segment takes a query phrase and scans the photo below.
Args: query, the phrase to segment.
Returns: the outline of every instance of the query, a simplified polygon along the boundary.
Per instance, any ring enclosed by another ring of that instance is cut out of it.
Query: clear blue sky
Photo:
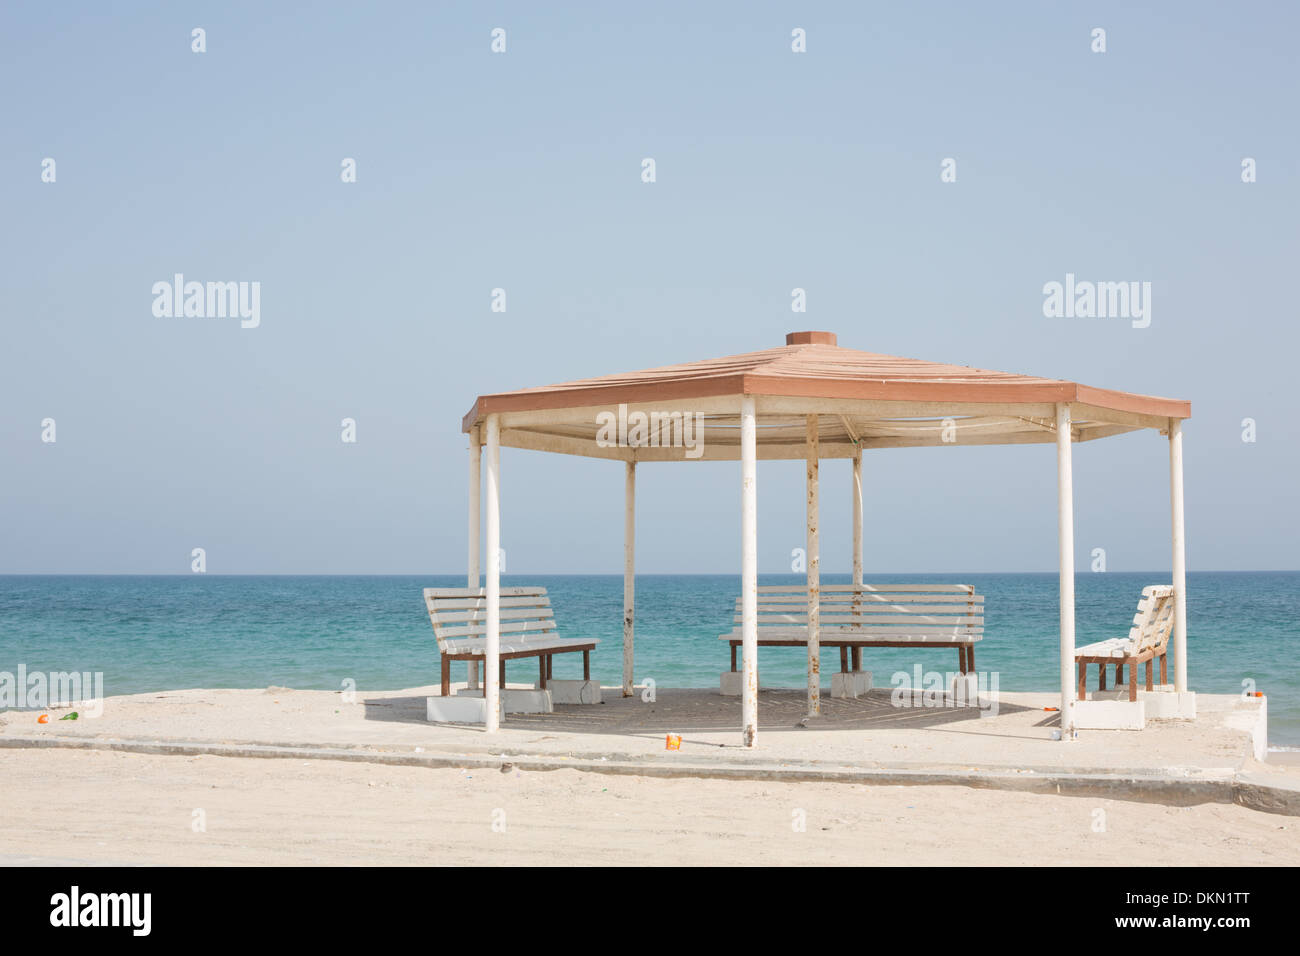
[[[191,548],[206,548],[209,572],[462,572],[465,546],[465,412],[479,393],[766,348],[795,328],[831,329],[846,346],[1191,399],[1186,435],[1189,566],[1193,569],[1297,569],[1296,263],[1300,261],[1297,8],[1293,3],[815,4],[800,3],[506,4],[7,4],[0,13],[0,81],[5,91],[0,177],[3,337],[0,341],[0,572],[188,572]],[[875,451],[867,455],[868,571],[1050,570],[1056,567],[1055,458],[1050,446]],[[510,450],[503,452],[503,535],[509,572],[616,572],[621,569],[622,465]],[[1075,454],[1078,561],[1104,546],[1111,571],[1169,567],[1168,445],[1149,431],[1080,446]],[[639,566],[647,572],[739,571],[738,464],[703,463],[641,468]],[[1153,282],[1152,323],[1043,317],[1043,285],[1070,272],[1084,279]],[[151,285],[178,272],[193,280],[261,282],[261,325],[153,316]],[[760,571],[783,571],[803,537],[802,465],[763,462],[759,477]],[[848,463],[823,467],[824,569],[848,570]],[[807,289],[808,314],[790,313],[793,287]],[[492,28],[507,29],[507,53],[489,52]],[[342,418],[357,419],[358,443],[340,442]],[[1257,159],[1258,183],[1241,183],[1242,158]],[[508,312],[489,311],[492,288],[507,289]],[[957,158],[958,182],[940,183],[943,158]],[[640,182],[641,158],[656,159],[658,182]],[[358,182],[339,181],[343,158],[356,158]],[[789,50],[794,27],[807,30],[807,54]],[[1242,418],[1258,420],[1258,441],[1241,442]],[[1107,30],[1107,53],[1090,51],[1092,28]],[[206,29],[207,53],[191,53],[192,28]],[[57,443],[41,442],[42,419],[57,420]],[[44,158],[56,160],[56,183],[40,181]]]

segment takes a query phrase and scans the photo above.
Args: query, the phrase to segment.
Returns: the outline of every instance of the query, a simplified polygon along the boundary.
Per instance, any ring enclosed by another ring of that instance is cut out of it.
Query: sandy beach
[[[0,789],[0,860],[6,863],[221,864],[744,864],[1058,864],[1247,865],[1300,863],[1300,817],[1200,799],[1111,798],[1107,790],[1079,795],[1016,791],[1016,785],[873,785],[836,774],[927,771],[1013,773],[1019,778],[1116,770],[1127,780],[1162,773],[1166,785],[1204,786],[1241,774],[1287,787],[1300,784],[1300,767],[1252,759],[1240,705],[1206,696],[1201,720],[1158,723],[1142,734],[1099,731],[1066,746],[1050,738],[1050,718],[1025,694],[989,720],[976,711],[903,714],[874,700],[838,701],[823,726],[798,729],[784,712],[782,691],[765,692],[767,731],[755,752],[734,745],[734,700],[702,691],[661,691],[653,707],[635,697],[587,707],[559,707],[550,715],[511,715],[496,736],[475,728],[429,724],[421,712],[426,688],[344,695],[277,688],[258,690],[186,690],[106,699],[101,716],[38,723],[30,710],[0,713],[0,753],[6,785]],[[664,752],[663,725],[683,730],[682,752]]]
[[[575,772],[468,771],[304,761],[31,750],[4,752],[5,787],[0,791],[0,859],[7,863],[94,862],[125,864],[377,865],[517,864],[550,865],[792,864],[1255,865],[1300,864],[1300,820],[1231,806],[1164,807],[1129,802],[986,791],[960,787],[866,787],[857,785],[647,778]],[[806,830],[794,829],[802,811]]]

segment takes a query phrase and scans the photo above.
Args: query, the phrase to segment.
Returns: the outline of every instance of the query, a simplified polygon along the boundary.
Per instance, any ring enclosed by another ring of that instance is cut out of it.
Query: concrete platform
[[[426,698],[438,695],[435,687],[360,693],[348,704],[338,692],[288,690],[187,690],[107,699],[102,718],[39,725],[30,711],[0,713],[0,747],[72,746],[143,752],[335,759],[437,766],[494,766],[507,762],[536,769],[570,768],[642,775],[834,780],[880,784],[938,783],[1048,792],[1090,793],[1167,803],[1236,802],[1300,816],[1300,768],[1260,761],[1266,698],[1246,700],[1234,695],[1198,695],[1195,720],[1148,721],[1143,731],[1082,730],[1075,741],[1052,740],[1059,716],[1043,709],[1058,702],[1052,693],[1001,693],[995,707],[896,706],[889,689],[872,689],[856,698],[822,697],[823,715],[808,720],[803,690],[761,690],[759,747],[749,751],[740,745],[739,702],[712,689],[657,689],[654,702],[622,696],[620,687],[602,688],[603,704],[555,704],[552,713],[507,715],[498,734],[488,735],[479,727],[435,725],[426,722]],[[664,735],[681,734],[681,751],[666,751]]]

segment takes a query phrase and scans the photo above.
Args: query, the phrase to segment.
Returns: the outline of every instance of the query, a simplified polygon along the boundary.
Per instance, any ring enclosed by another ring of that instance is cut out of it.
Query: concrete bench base
[[[996,694],[992,693],[986,688],[982,693],[979,685],[978,674],[974,673],[956,675],[949,690],[950,696],[955,706],[991,706],[996,700]]]
[[[1075,703],[1075,727],[1080,730],[1091,729],[1116,730],[1144,730],[1146,719],[1145,702],[1140,699],[1135,702],[1124,700],[1080,700]]]
[[[743,671],[738,670],[736,671],[726,671],[721,673],[720,682],[720,695],[725,696],[740,696],[743,689]],[[761,687],[761,681],[759,685]]]
[[[518,713],[533,714],[553,712],[553,701],[550,691],[522,688],[502,688],[499,693],[503,713]],[[484,692],[482,688],[467,688],[459,688],[452,699],[482,699]]]
[[[1249,698],[1245,705],[1237,707],[1225,720],[1225,725],[1238,730],[1246,731],[1250,736],[1253,754],[1256,760],[1266,761],[1268,756],[1267,728],[1268,718],[1267,697]]]
[[[426,719],[431,722],[440,723],[486,724],[486,702],[480,693],[476,698],[470,694],[460,694],[448,697],[431,696],[426,699]]]
[[[865,694],[873,688],[872,671],[855,671],[846,673],[838,672],[832,674],[831,687],[831,698],[855,699]]]
[[[593,680],[561,679],[548,678],[547,683],[547,689],[550,693],[553,704],[602,704],[601,688],[598,682]]]
[[[1145,704],[1145,717],[1151,720],[1174,719],[1196,719],[1196,701],[1194,692],[1176,693],[1170,685],[1160,685],[1157,689],[1150,691],[1139,690],[1139,701]]]

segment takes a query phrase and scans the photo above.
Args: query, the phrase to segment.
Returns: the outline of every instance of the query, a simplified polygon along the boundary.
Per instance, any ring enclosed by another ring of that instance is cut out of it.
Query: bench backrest
[[[1159,651],[1166,647],[1173,625],[1175,604],[1173,586],[1145,586],[1129,634],[1135,653],[1153,649]]]
[[[485,587],[475,588],[425,588],[423,594],[440,651],[447,653],[447,641],[453,639],[483,638],[486,631],[487,603]],[[500,633],[554,634],[556,627],[546,590],[542,587],[501,587],[500,592]]]
[[[984,598],[970,585],[913,584],[909,585],[823,585],[819,592],[819,632],[831,639],[836,633],[883,638],[917,634],[964,637],[982,635]],[[802,585],[776,585],[758,587],[758,627],[765,630],[808,631],[808,588]],[[734,623],[742,623],[742,598],[736,598]]]

